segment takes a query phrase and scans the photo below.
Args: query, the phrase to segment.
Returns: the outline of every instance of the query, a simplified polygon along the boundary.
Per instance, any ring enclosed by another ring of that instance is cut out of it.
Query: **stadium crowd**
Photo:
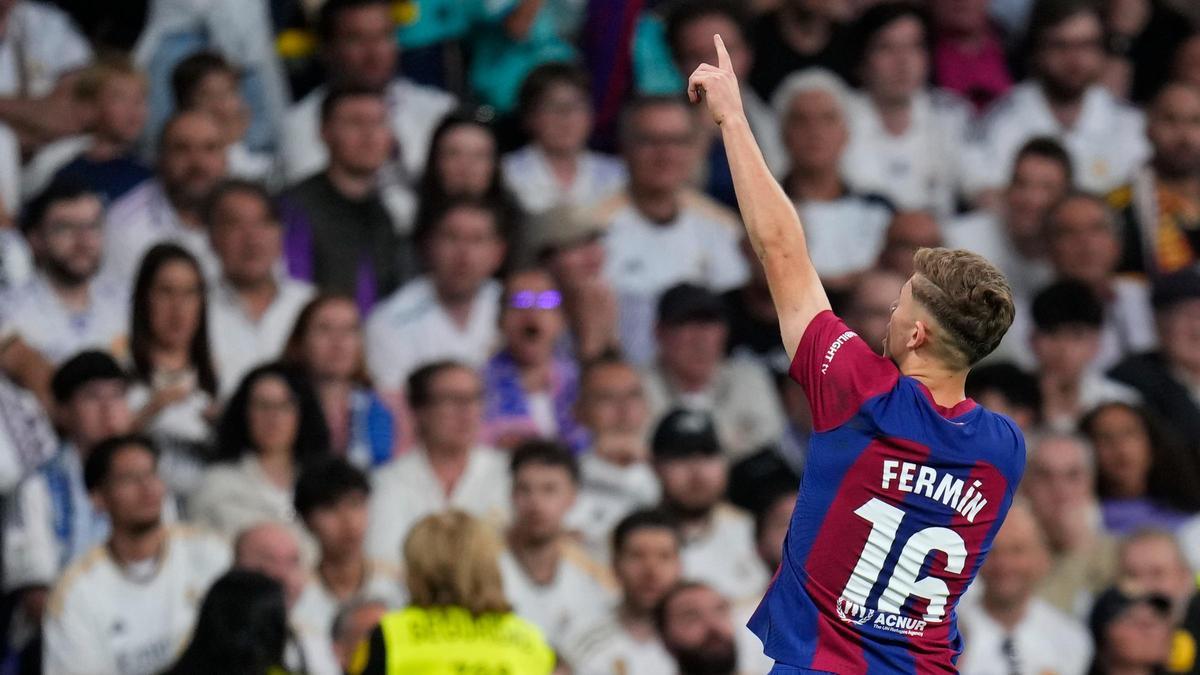
[[[743,234],[719,129],[684,97],[686,75],[714,55],[712,35],[723,36],[763,155],[801,214],[816,267],[846,323],[878,349],[919,247],[963,247],[985,255],[1010,277],[1018,318],[999,350],[971,373],[967,394],[1016,421],[1028,438],[1028,465],[1019,497],[959,615],[967,675],[1200,673],[1200,15],[1190,0],[108,0],[0,0],[0,493],[3,499],[1,673],[419,673],[639,675],[766,673],[772,663],[745,624],[778,567],[813,428],[804,394],[789,371],[765,277]]]

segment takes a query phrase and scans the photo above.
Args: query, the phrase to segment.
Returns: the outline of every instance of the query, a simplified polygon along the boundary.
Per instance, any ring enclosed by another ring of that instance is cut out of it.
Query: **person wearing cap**
[[[731,460],[740,459],[768,445],[777,444],[784,433],[785,421],[783,410],[771,377],[762,365],[749,357],[727,357],[726,350],[728,331],[724,304],[719,296],[704,287],[681,283],[664,293],[658,304],[657,336],[659,355],[657,362],[645,375],[645,386],[652,419],[658,420],[672,407],[681,407],[713,414],[721,447]]]
[[[55,181],[28,203],[21,220],[22,230],[28,241],[36,263],[36,271],[24,285],[7,290],[0,299],[0,306],[12,328],[30,346],[55,365],[83,349],[104,349],[123,357],[126,353],[129,316],[129,289],[122,283],[99,275],[104,252],[102,231],[104,208],[101,196],[83,183],[65,179]]]
[[[126,402],[127,377],[111,356],[96,350],[75,355],[58,368],[52,380],[52,388],[62,426],[62,436],[57,454],[19,484],[7,508],[3,532],[4,592],[16,594],[19,602],[18,625],[35,626],[40,624],[48,588],[70,562],[108,537],[110,528],[107,516],[92,503],[84,483],[84,464],[93,447],[104,438],[129,432],[132,422],[132,415]]]
[[[1095,656],[1089,672],[1094,675],[1155,675],[1166,673],[1172,647],[1171,603],[1167,597],[1156,594],[1147,594],[1137,590],[1112,587],[1097,598],[1090,615],[1089,624],[1095,646]]]
[[[561,292],[568,329],[564,341],[568,342],[567,348],[580,362],[587,362],[608,353],[617,353],[620,349],[617,296],[611,284],[604,276],[605,252],[603,240],[605,227],[591,210],[573,206],[557,206],[528,221],[526,232],[527,241],[526,256],[550,273]]]
[[[1128,385],[1140,393],[1146,406],[1160,417],[1176,435],[1194,447],[1200,437],[1200,272],[1189,269],[1159,279],[1155,284],[1152,298],[1157,328],[1161,341],[1159,350],[1127,357],[1109,373],[1113,379]]]
[[[511,448],[528,439],[560,439],[574,450],[582,450],[587,444],[586,433],[574,419],[574,408],[578,392],[578,369],[574,361],[555,352],[565,327],[561,295],[547,272],[535,268],[514,273],[508,278],[502,300],[500,323],[503,344],[498,353],[489,360],[482,370],[484,385],[484,440],[497,448]]]
[[[1017,501],[1013,506],[994,540],[991,552],[979,574],[984,583],[978,602],[965,603],[960,609],[960,629],[964,635],[966,648],[957,665],[964,674],[998,673],[1035,673],[1052,672],[1067,675],[1084,675],[1091,659],[1092,642],[1088,632],[1079,620],[1057,609],[1037,595],[1039,585],[1045,578],[1051,567],[1050,550],[1028,503]]]
[[[1081,417],[1100,404],[1114,401],[1136,404],[1141,399],[1136,391],[1109,379],[1093,367],[1099,355],[1104,312],[1102,305],[1088,286],[1076,281],[1059,281],[1045,288],[1035,296],[1032,304],[1033,330],[1031,345],[1036,361],[1042,403],[1041,418],[1043,424],[1062,431],[1070,431],[1076,428]]]
[[[685,576],[711,585],[734,603],[761,596],[768,577],[756,553],[753,518],[724,501],[728,480],[728,463],[719,444],[714,418],[707,413],[677,409],[668,413],[657,426],[652,439],[653,462],[662,487],[662,509],[678,519],[683,537],[682,559]]]

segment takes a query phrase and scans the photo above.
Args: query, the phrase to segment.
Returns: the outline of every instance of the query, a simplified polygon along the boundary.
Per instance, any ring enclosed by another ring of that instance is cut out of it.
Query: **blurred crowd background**
[[[763,673],[772,665],[744,624],[778,566],[812,431],[804,394],[792,380],[763,273],[743,236],[719,129],[683,96],[687,74],[714,55],[714,33],[728,44],[749,120],[767,161],[802,216],[814,260],[840,316],[877,349],[918,247],[965,247],[987,256],[1009,276],[1019,312],[1008,337],[968,380],[968,395],[1014,419],[1028,436],[1028,466],[1018,499],[958,617],[968,675],[1200,672],[1200,24],[1193,0],[105,0],[0,0],[0,492],[3,498],[2,673],[442,673],[429,664],[455,658],[464,673],[639,675]]]

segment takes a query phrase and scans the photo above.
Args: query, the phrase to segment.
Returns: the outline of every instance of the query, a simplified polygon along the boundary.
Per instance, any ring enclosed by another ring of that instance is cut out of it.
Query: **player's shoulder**
[[[98,576],[105,573],[107,567],[111,567],[111,559],[106,545],[102,544],[96,546],[81,556],[68,566],[55,585],[49,597],[46,611],[48,616],[55,617],[60,616],[67,607],[100,590],[105,584],[90,583]]]

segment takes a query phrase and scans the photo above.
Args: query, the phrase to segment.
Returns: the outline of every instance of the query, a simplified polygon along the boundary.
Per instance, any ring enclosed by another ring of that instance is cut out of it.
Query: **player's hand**
[[[720,35],[714,35],[718,62],[716,66],[704,63],[699,66],[689,78],[688,87],[688,97],[694,103],[705,102],[715,122],[719,125],[730,119],[745,116],[737,78],[733,71],[731,59]]]

